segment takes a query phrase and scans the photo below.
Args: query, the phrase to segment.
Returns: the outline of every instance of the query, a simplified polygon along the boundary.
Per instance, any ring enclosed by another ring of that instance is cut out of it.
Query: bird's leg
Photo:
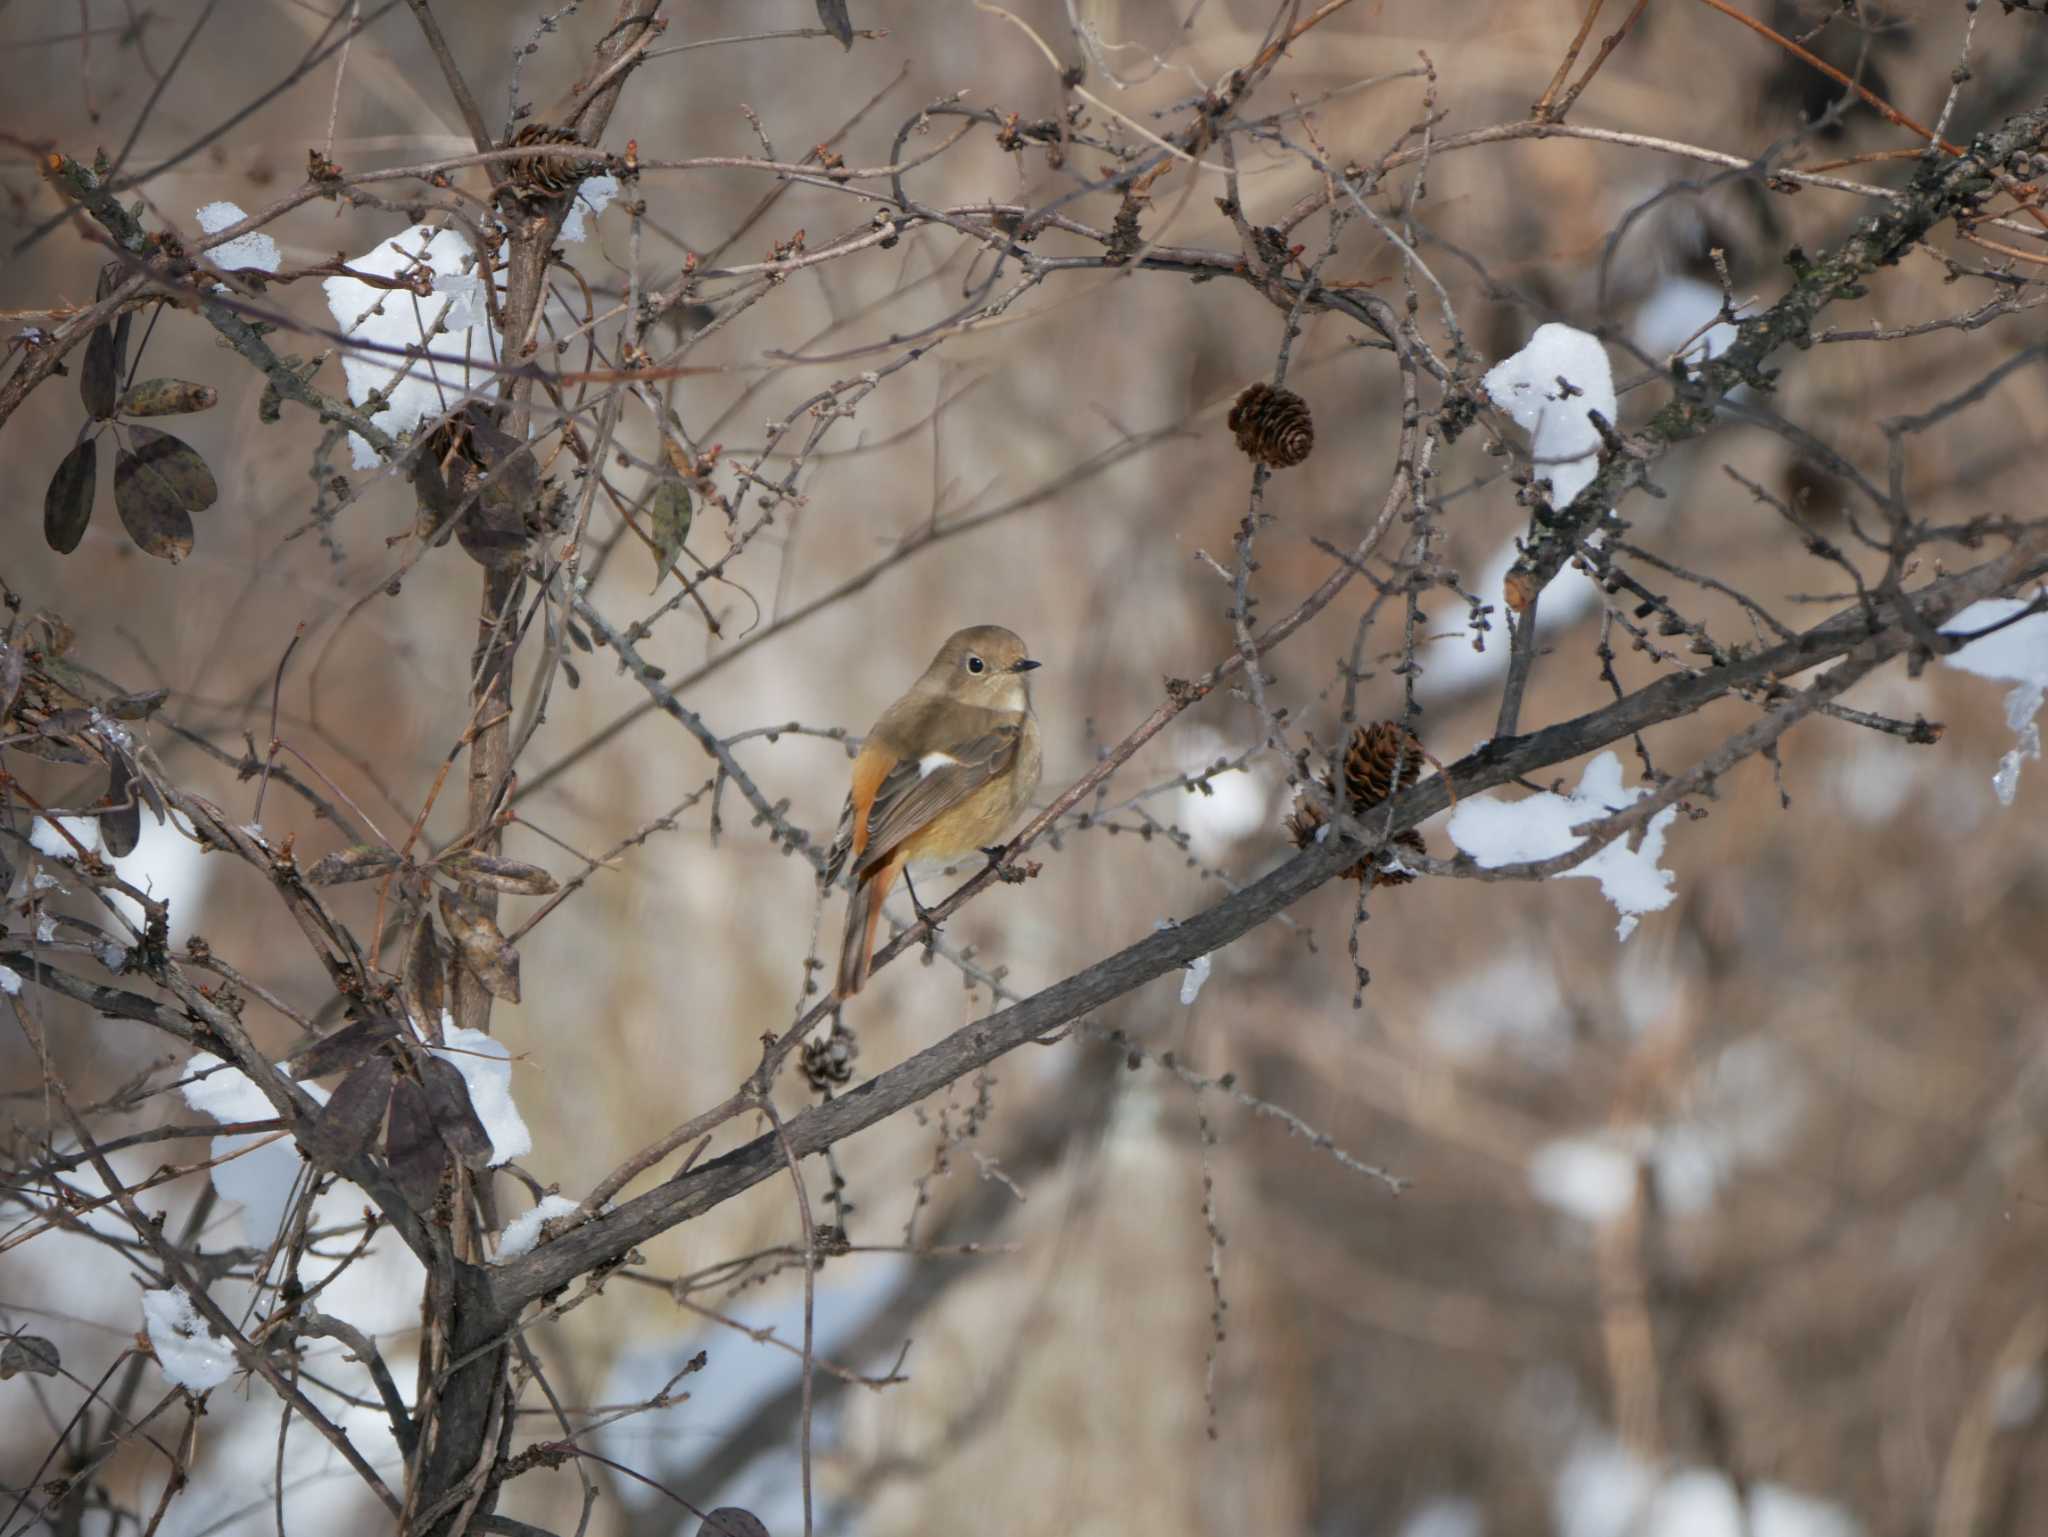
[[[917,919],[927,927],[927,934],[924,942],[928,950],[940,932],[940,923],[918,898],[907,865],[903,872],[903,881]]]

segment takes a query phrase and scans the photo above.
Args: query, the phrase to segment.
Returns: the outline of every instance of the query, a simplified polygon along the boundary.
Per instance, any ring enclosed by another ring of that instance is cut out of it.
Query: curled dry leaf
[[[47,545],[58,553],[69,554],[78,546],[89,523],[95,500],[97,473],[97,440],[89,437],[76,444],[60,463],[46,487],[44,502],[44,532]]]
[[[439,895],[439,908],[443,922],[464,962],[493,997],[516,1003],[520,999],[519,963],[516,949],[508,943],[494,921],[480,907],[454,892],[443,891]]]
[[[403,964],[402,989],[407,1009],[431,1039],[439,1040],[440,1022],[447,1006],[441,941],[435,932],[430,914],[423,908],[412,927]]]
[[[301,1141],[308,1156],[324,1166],[335,1167],[372,1149],[391,1100],[395,1065],[388,1056],[380,1055],[357,1065],[342,1081]]]
[[[305,876],[307,883],[316,886],[329,886],[378,878],[399,867],[402,861],[397,852],[379,844],[356,844],[330,853],[319,860]]]
[[[681,555],[693,521],[693,506],[687,486],[678,476],[664,474],[658,482],[651,500],[649,512],[656,564],[656,577],[653,591],[658,589]]]
[[[135,544],[147,554],[177,563],[189,554],[193,546],[193,524],[179,493],[136,454],[117,449],[115,472],[115,502],[122,524]]]
[[[457,1067],[439,1056],[427,1055],[422,1062],[422,1088],[430,1113],[441,1138],[464,1165],[472,1169],[484,1169],[491,1163],[492,1141],[475,1110],[465,1081]]]
[[[101,836],[108,853],[118,858],[131,854],[139,842],[141,807],[133,776],[125,759],[115,755],[111,764],[107,794],[108,808],[99,815]]]
[[[287,1060],[298,1079],[313,1079],[359,1064],[384,1041],[395,1038],[400,1028],[399,1021],[390,1015],[375,1015],[354,1021],[313,1042]]]
[[[173,488],[188,511],[202,511],[214,504],[219,495],[217,483],[201,455],[182,440],[157,429],[134,426],[126,428],[135,445],[137,455],[149,469],[160,476]]]
[[[559,889],[558,882],[544,869],[524,862],[472,851],[461,851],[446,856],[441,862],[441,868],[455,879],[489,887],[508,894],[537,896],[551,894]]]
[[[113,696],[105,701],[102,707],[106,714],[120,720],[143,720],[154,714],[168,698],[170,690],[163,688],[142,692]]]
[[[394,1078],[385,1153],[393,1175],[406,1199],[418,1211],[431,1209],[451,1160],[450,1150],[435,1128],[432,1113],[422,1087],[409,1078]]]
[[[46,542],[57,553],[68,554],[77,548],[88,525],[94,504],[97,474],[97,439],[88,436],[74,446],[60,463],[46,489],[44,503],[44,530]]]
[[[158,378],[140,382],[129,388],[121,398],[118,407],[119,414],[129,417],[147,417],[191,413],[207,410],[217,405],[219,397],[216,389],[206,384],[170,378]]]
[[[8,1338],[0,1348],[0,1382],[23,1373],[44,1376],[57,1376],[61,1370],[61,1357],[56,1343],[45,1337],[28,1334],[19,1334]]]

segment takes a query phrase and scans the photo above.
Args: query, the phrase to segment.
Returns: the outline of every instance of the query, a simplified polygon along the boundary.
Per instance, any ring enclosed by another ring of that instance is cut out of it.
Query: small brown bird
[[[884,900],[899,872],[912,865],[943,865],[978,850],[997,858],[996,843],[1012,825],[1039,785],[1043,753],[1026,674],[1039,666],[1016,634],[999,626],[977,626],[953,633],[912,688],[885,711],[865,739],[852,767],[852,782],[824,878],[830,883],[851,860],[853,879],[835,997],[850,997],[866,983]],[[914,907],[925,913],[905,873]]]

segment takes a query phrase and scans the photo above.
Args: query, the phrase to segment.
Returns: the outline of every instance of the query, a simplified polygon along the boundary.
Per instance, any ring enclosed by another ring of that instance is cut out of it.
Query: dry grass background
[[[1669,844],[1681,899],[1621,946],[1590,882],[1513,887],[1432,880],[1378,896],[1358,943],[1373,982],[1353,1009],[1347,885],[1230,948],[1192,1009],[1157,983],[1096,1022],[1282,1105],[1414,1186],[1397,1199],[1267,1123],[1091,1039],[1022,1053],[993,1071],[992,1114],[931,1186],[924,1237],[1010,1247],[866,1273],[888,1309],[843,1359],[874,1371],[913,1338],[905,1385],[829,1397],[817,1477],[843,1532],[1385,1532],[1624,1533],[1558,1513],[1560,1471],[1610,1436],[1656,1467],[1710,1467],[1835,1502],[1875,1537],[2048,1529],[2042,1378],[2047,884],[2040,773],[2001,811],[1988,778],[2009,739],[1990,683],[1893,669],[1851,702],[1950,724],[1934,749],[1809,721],[1783,751],[1784,810],[1768,763],[1745,763]],[[932,520],[1021,498],[1127,437],[1176,426],[1162,443],[903,564],[717,674],[687,701],[723,731],[790,720],[861,731],[956,624],[1008,623],[1042,656],[1049,794],[1153,706],[1162,677],[1200,671],[1231,647],[1227,590],[1194,554],[1227,555],[1249,481],[1221,420],[1237,387],[1269,372],[1281,317],[1242,286],[1078,273],[893,378],[812,464],[801,514],[780,522],[709,596],[730,634],[823,592]],[[105,517],[68,561],[33,537],[34,497],[76,415],[67,390],[45,389],[0,437],[12,498],[0,539],[7,581],[76,626],[95,662],[231,747],[256,731],[283,644],[301,619],[309,636],[284,694],[284,731],[381,819],[416,806],[461,720],[475,570],[451,550],[372,603],[412,513],[402,486],[374,483],[321,540],[303,536],[311,428],[258,423],[255,382],[196,325],[165,319],[147,369],[217,382],[223,405],[191,426],[224,492],[178,570],[136,556]],[[791,1009],[817,909],[809,868],[775,852],[731,802],[715,849],[698,811],[543,923],[525,949],[525,1004],[497,1015],[538,1145],[527,1166],[575,1197],[628,1152],[727,1092]],[[1658,280],[1725,246],[1739,297],[1781,291],[1784,248],[1834,242],[1864,209],[1820,190],[1778,197],[1644,149],[1555,139],[1442,154],[1429,169],[1426,251],[1485,356],[1504,357],[1543,319],[1625,326]],[[1058,82],[1019,31],[969,6],[854,1],[881,43],[772,42],[679,54],[648,66],[606,138],[653,155],[754,153],[744,102],[784,153],[818,142],[906,71],[844,147],[849,164],[885,161],[893,125],[944,91],[1032,117],[1058,109]],[[1215,898],[1280,857],[1284,764],[1251,768],[1257,820],[1231,827],[1179,794],[1151,808],[1197,841],[1070,833],[1031,884],[989,892],[948,929],[1026,993]],[[781,1396],[650,1416],[635,1463],[703,1503],[750,1464],[787,1496],[796,1423],[773,1353],[679,1311],[661,1289],[617,1283],[538,1342],[590,1402],[628,1359],[712,1347],[709,1371]],[[1576,4],[1383,2],[1353,6],[1303,41],[1263,106],[1434,60],[1445,134],[1525,115],[1579,21]],[[1572,119],[1752,155],[1795,132],[1818,78],[1702,6],[1657,0]],[[1328,570],[1314,539],[1354,539],[1384,487],[1397,404],[1387,363],[1327,316],[1308,324],[1292,379],[1316,411],[1318,452],[1275,483],[1259,581],[1273,613]],[[931,320],[958,298],[964,254],[928,235],[802,276],[709,349],[731,372],[680,380],[672,399],[697,431],[753,384],[769,351],[866,341]],[[1781,438],[1733,425],[1663,461],[1635,536],[1774,604],[1840,583],[1721,470],[1780,487],[1798,473]],[[1992,329],[1790,355],[1778,407],[1876,472],[1881,418],[1943,399],[2043,332],[2025,315]],[[79,48],[18,45],[76,23],[79,7],[17,4],[0,17],[0,130],[79,153],[125,132],[148,86],[129,43],[96,37],[83,93]],[[1926,517],[2037,510],[2048,379],[2030,369],[1915,454],[1910,478]],[[402,8],[351,50],[332,152],[349,167],[457,151],[460,127]],[[606,848],[708,777],[698,748],[649,717],[538,793],[526,814],[577,849]],[[1270,8],[1212,0],[1178,41],[1183,4],[1084,4],[1138,85],[1096,88],[1138,117],[1254,52]],[[143,153],[178,147],[291,66],[323,15],[277,4],[216,21],[151,118]],[[257,207],[328,132],[330,68],[146,190],[173,222],[217,197]],[[1940,111],[1966,8],[1900,4],[1868,37],[1839,13],[1813,44],[1924,121]],[[861,1240],[899,1242],[919,1178],[978,1093],[967,1085],[842,1150]],[[863,1071],[877,1071],[988,1008],[948,967],[904,961],[857,1001]],[[2039,97],[2048,22],[1984,8],[1953,138]],[[288,997],[317,990],[278,914],[228,868],[205,891],[201,930]],[[1470,577],[1527,517],[1473,434],[1442,467],[1451,563]],[[668,1275],[794,1237],[787,1186],[773,1183],[648,1247],[646,1270]],[[1327,740],[1356,608],[1344,602],[1274,658],[1272,694]],[[839,745],[788,736],[741,749],[766,793],[827,834],[844,787]],[[494,124],[534,7],[444,0],[436,7]],[[649,178],[652,224],[698,250],[716,244],[766,190],[756,176]],[[1222,695],[1193,710],[1118,779],[1133,790],[1254,743],[1257,715]],[[977,137],[915,177],[932,201],[1043,200],[1056,182]],[[1560,1212],[1531,1186],[1562,1138],[1597,1144],[1637,1181],[1599,1222]],[[1420,80],[1344,95],[1314,119],[1335,159],[1375,154],[1420,116]],[[1895,325],[1959,312],[1978,292],[1916,255],[1834,323]],[[640,701],[599,655],[550,710],[528,777]],[[1555,634],[1524,719],[1544,723],[1602,702],[1590,619]],[[8,262],[1,303],[90,296],[94,262],[65,231]],[[293,261],[367,249],[397,218],[311,205],[273,229]],[[128,1026],[78,1019],[62,1054],[87,1083],[135,1073],[156,1051]],[[1230,248],[1212,185],[1173,174],[1156,194],[1165,239]],[[674,41],[811,23],[795,1],[683,7]],[[777,373],[714,435],[733,452],[842,364]],[[799,188],[739,248],[850,226],[862,211]],[[549,102],[603,26],[593,6],[528,64],[526,97]],[[1419,729],[1446,760],[1488,734],[1491,695],[1438,699]],[[1660,766],[1687,764],[1747,718],[1733,701],[1652,738]],[[1244,182],[1255,224],[1311,189],[1308,169],[1276,153]],[[571,1478],[528,1478],[506,1508],[554,1530],[574,1521]],[[1675,178],[1702,182],[1635,228],[1600,293],[1600,247],[1629,208]],[[1211,1178],[1228,1315],[1206,1427]],[[0,174],[9,244],[53,206],[21,160]],[[1829,159],[1905,141],[1860,109],[1804,153]],[[646,650],[677,673],[718,651],[686,610]],[[637,612],[652,572],[627,550],[598,591],[609,612]],[[1356,235],[1329,275],[1399,285],[1387,248]],[[169,740],[164,759],[231,808],[253,793]],[[53,1305],[26,1251],[0,1258],[0,1302]],[[668,1506],[602,1503],[597,1531],[674,1530]],[[625,227],[612,215],[578,264],[616,286]],[[146,36],[159,66],[197,7],[156,6]],[[791,1316],[791,1276],[731,1304]],[[1778,5],[1771,19],[1802,34],[1836,7]],[[1062,6],[1017,7],[1070,53]],[[1393,714],[1399,686],[1382,668],[1365,707]],[[726,530],[705,519],[692,548],[714,559]],[[550,863],[559,851],[519,834],[511,852]]]

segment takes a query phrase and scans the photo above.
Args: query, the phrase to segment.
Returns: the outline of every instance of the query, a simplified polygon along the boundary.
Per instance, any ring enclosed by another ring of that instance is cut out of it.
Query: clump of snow
[[[1626,1212],[1634,1197],[1637,1179],[1637,1162],[1629,1152],[1608,1142],[1584,1138],[1561,1138],[1542,1145],[1530,1157],[1527,1174],[1532,1191],[1540,1201],[1592,1225],[1606,1222]]]
[[[1187,963],[1179,992],[1179,1000],[1182,1005],[1189,1006],[1194,1004],[1211,971],[1211,957],[1204,953]]]
[[[1447,828],[1456,847],[1487,868],[1553,859],[1576,848],[1581,841],[1572,828],[1607,817],[1648,793],[1646,786],[1624,788],[1618,756],[1606,751],[1589,762],[1575,791],[1567,796],[1546,792],[1511,801],[1490,795],[1466,799],[1453,813]],[[1596,879],[1619,913],[1618,938],[1627,940],[1642,914],[1663,910],[1675,899],[1674,876],[1657,865],[1676,808],[1667,808],[1652,817],[1634,849],[1621,837],[1562,874]]]
[[[22,979],[19,974],[4,965],[0,965],[0,995],[13,996],[19,994],[22,984]]]
[[[1456,1060],[1479,1058],[1498,1048],[1512,1051],[1525,1060],[1547,1067],[1563,1067],[1570,1059],[1572,1018],[1549,955],[1533,948],[1508,953],[1480,969],[1459,975],[1438,990],[1429,1003],[1423,1029],[1434,1046]]]
[[[504,1263],[523,1256],[534,1249],[537,1244],[545,1221],[571,1215],[577,1210],[577,1203],[559,1195],[543,1196],[534,1207],[516,1217],[505,1226],[499,1240],[496,1262]]]
[[[294,1199],[304,1163],[292,1138],[273,1132],[224,1135],[212,1139],[210,1154],[215,1163],[209,1174],[220,1197],[241,1206],[245,1235],[251,1244],[267,1248],[284,1224]],[[180,1088],[190,1107],[223,1123],[275,1119],[277,1111],[252,1079],[214,1054],[200,1052],[186,1062],[187,1081]],[[315,1084],[301,1085],[315,1100],[325,1104],[329,1093]]]
[[[30,842],[35,851],[49,858],[65,861],[75,861],[79,856],[71,841],[64,836],[66,832],[90,853],[97,853],[102,849],[99,820],[94,817],[72,817],[60,816],[52,820],[37,815],[31,822]]]
[[[2005,700],[2006,719],[2016,738],[2015,747],[2003,756],[1993,779],[1993,789],[2001,805],[2009,808],[2015,800],[2022,761],[2041,758],[2041,739],[2037,717],[2048,696],[2048,613],[2038,613],[2006,624],[2004,628],[1967,644],[1945,659],[1950,666],[1993,680],[2015,683]],[[2025,599],[1988,599],[1967,607],[1944,627],[1944,634],[1968,634],[2011,619],[2032,605]]]
[[[1415,1510],[1401,1526],[1399,1537],[1484,1537],[1484,1524],[1481,1508],[1475,1500],[1464,1496],[1439,1496],[1429,1500]]]
[[[1661,362],[1677,354],[1693,362],[1706,361],[1724,352],[1737,340],[1737,327],[1725,320],[1717,320],[1724,299],[1720,289],[1683,274],[1666,277],[1637,310],[1631,333],[1638,348]]]
[[[1749,1485],[1746,1512],[1743,1495],[1720,1470],[1680,1466],[1666,1474],[1607,1436],[1588,1436],[1566,1457],[1553,1490],[1554,1525],[1561,1537],[1860,1537],[1861,1526],[1838,1506],[1766,1481]]]
[[[1597,471],[1601,439],[1586,414],[1595,411],[1612,427],[1617,421],[1618,406],[1607,353],[1597,337],[1554,321],[1539,326],[1523,350],[1491,369],[1482,380],[1488,395],[1530,435],[1535,475],[1550,480],[1552,505],[1562,508],[1592,481]]]
[[[400,436],[459,402],[471,389],[469,361],[488,362],[500,356],[500,339],[482,309],[481,279],[473,276],[477,261],[468,239],[459,231],[418,224],[348,263],[359,271],[382,277],[408,276],[424,268],[432,280],[469,278],[475,287],[458,283],[430,297],[378,288],[347,276],[328,277],[323,285],[330,311],[345,334],[383,349],[419,349],[434,356],[407,359],[389,350],[346,352],[342,360],[352,402],[360,403],[381,389],[389,402],[370,419],[386,432]],[[356,468],[374,468],[379,458],[367,442],[351,434],[352,456]]]
[[[180,943],[198,927],[203,916],[203,900],[219,862],[207,862],[204,849],[182,814],[172,809],[163,823],[145,815],[137,845],[129,854],[111,862],[120,878],[167,906],[169,913],[169,932],[173,943]],[[122,892],[109,893],[109,900],[124,911],[138,928],[144,923],[141,906]],[[120,969],[109,961],[110,969]]]
[[[1198,859],[1213,861],[1223,856],[1234,844],[1266,827],[1270,820],[1270,786],[1261,771],[1241,766],[1209,777],[1205,788],[1191,787],[1175,797],[1173,815],[1189,833],[1191,851]],[[1175,756],[1175,768],[1187,777],[1199,776],[1212,765],[1233,755],[1230,741],[1211,728],[1197,728],[1185,733]]]
[[[464,1078],[473,1107],[492,1142],[491,1164],[495,1166],[524,1157],[533,1148],[531,1133],[512,1098],[510,1048],[482,1031],[465,1028],[444,1028],[444,1046],[430,1049],[456,1067]]]
[[[146,1291],[142,1298],[142,1310],[149,1341],[166,1379],[194,1394],[204,1393],[224,1382],[234,1371],[234,1356],[227,1343],[211,1333],[192,1301],[180,1288]]]
[[[1463,604],[1439,610],[1433,625],[1439,633],[1418,649],[1418,661],[1423,669],[1417,692],[1427,702],[1434,703],[1475,688],[1505,673],[1510,653],[1506,628],[1496,622],[1486,649],[1474,651],[1471,634],[1464,627]],[[1543,590],[1536,619],[1538,640],[1570,625],[1599,606],[1601,595],[1598,583],[1574,563],[1567,563]],[[1520,550],[1511,536],[1494,551],[1471,584],[1471,591],[1497,604],[1503,584]]]
[[[620,191],[620,182],[608,173],[587,178],[578,185],[572,206],[562,225],[559,238],[565,243],[579,243],[587,238],[589,224],[602,214]]]
[[[203,253],[203,260],[222,270],[254,269],[269,273],[277,272],[281,266],[280,252],[276,243],[268,234],[252,232],[234,238]],[[242,222],[248,215],[233,202],[217,201],[198,208],[197,217],[202,229],[209,235]]]

